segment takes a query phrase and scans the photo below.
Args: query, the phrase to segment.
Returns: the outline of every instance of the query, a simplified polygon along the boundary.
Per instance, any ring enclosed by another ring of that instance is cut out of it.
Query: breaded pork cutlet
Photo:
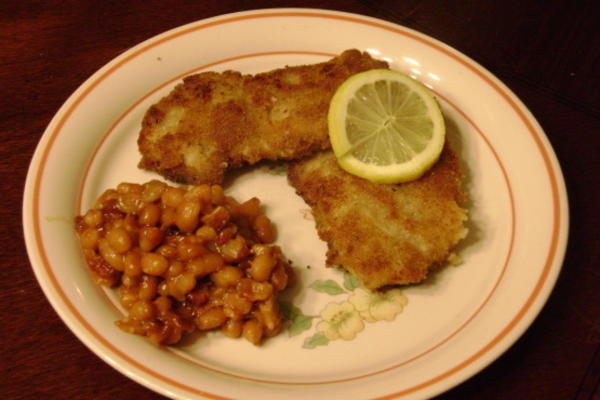
[[[461,187],[461,165],[455,153],[447,145],[436,164],[419,179],[411,182],[393,185],[376,184],[348,173],[340,168],[332,152],[322,152],[307,159],[292,163],[288,170],[288,180],[300,196],[311,206],[320,238],[328,244],[327,266],[341,266],[356,276],[366,288],[374,290],[387,285],[417,283],[426,278],[429,272],[443,264],[448,258],[457,242],[466,236],[467,230],[463,225],[468,215],[464,208],[465,196]]]
[[[330,100],[339,85],[351,75],[374,68],[388,68],[387,63],[373,59],[368,53],[348,49],[339,56],[320,64],[287,67],[255,75],[246,75],[233,71],[201,73],[187,77],[171,93],[149,109],[144,117],[138,143],[142,158],[138,166],[144,169],[154,171],[173,181],[184,183],[221,183],[226,170],[267,160],[296,159],[330,147],[327,128],[327,114]]]

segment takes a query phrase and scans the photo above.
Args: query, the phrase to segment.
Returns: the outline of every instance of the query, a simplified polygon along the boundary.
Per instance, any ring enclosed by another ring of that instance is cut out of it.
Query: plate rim
[[[245,11],[227,14],[192,22],[156,35],[144,41],[111,60],[84,82],[69,97],[57,112],[46,129],[35,151],[27,176],[23,205],[23,224],[28,254],[37,279],[45,294],[61,318],[83,343],[108,364],[136,381],[161,393],[165,393],[165,389],[150,382],[144,382],[142,378],[104,354],[92,343],[88,343],[88,338],[82,338],[79,328],[73,329],[73,323],[57,307],[58,302],[65,300],[55,298],[55,294],[41,282],[41,273],[36,269],[32,253],[37,248],[29,241],[31,237],[28,204],[30,197],[39,198],[39,190],[43,168],[35,168],[38,164],[43,165],[46,160],[39,153],[51,147],[54,139],[69,116],[83,98],[88,94],[107,76],[122,65],[145,51],[166,41],[206,27],[253,18],[279,17],[286,16],[335,18],[351,22],[364,24],[409,36],[437,49],[450,56],[488,82],[505,100],[517,114],[533,137],[542,157],[551,182],[555,227],[543,272],[527,302],[507,327],[496,336],[493,342],[483,348],[492,350],[503,339],[506,343],[489,361],[485,362],[461,380],[450,382],[442,391],[454,386],[480,371],[508,349],[525,331],[537,316],[553,289],[564,259],[568,237],[568,200],[561,169],[555,154],[544,132],[526,106],[499,80],[479,64],[453,48],[433,38],[403,26],[382,20],[357,14],[327,10],[303,8],[282,8]],[[194,393],[211,397],[216,395],[192,387]],[[35,244],[42,244],[40,231],[34,229]],[[33,221],[39,221],[38,207],[33,207]],[[407,393],[403,391],[390,394],[389,396],[400,396]],[[181,382],[166,382],[181,388]],[[47,255],[41,254],[43,261],[48,264]],[[471,357],[480,358],[481,351]],[[466,359],[467,364],[472,364],[474,360]],[[447,372],[448,377],[458,371]],[[85,320],[79,322],[85,324]]]

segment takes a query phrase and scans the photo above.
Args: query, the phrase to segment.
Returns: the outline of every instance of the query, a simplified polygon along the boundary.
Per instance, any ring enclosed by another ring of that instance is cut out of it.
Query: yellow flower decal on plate
[[[402,294],[401,290],[396,288],[381,292],[372,292],[362,288],[357,288],[348,300],[357,309],[364,320],[371,322],[383,320],[392,321],[403,309],[408,302],[407,298]]]
[[[320,315],[323,320],[317,324],[317,330],[326,336],[330,340],[341,338],[345,340],[353,340],[356,334],[364,329],[364,323],[357,309],[350,302],[345,302],[340,304],[334,303],[329,303]]]
[[[308,287],[322,294],[333,296],[347,295],[347,300],[339,303],[329,302],[318,315],[307,315],[299,308],[290,303],[281,302],[281,309],[285,317],[289,321],[288,330],[290,336],[296,336],[312,328],[315,319],[320,321],[316,324],[316,332],[312,335],[305,338],[303,348],[312,349],[318,346],[328,345],[330,341],[338,339],[351,340],[355,338],[357,334],[365,329],[365,322],[373,323],[381,320],[392,321],[401,312],[408,302],[400,289],[396,288],[385,291],[372,292],[360,286],[358,280],[349,273],[344,273],[342,285],[334,280],[317,280],[311,283]]]

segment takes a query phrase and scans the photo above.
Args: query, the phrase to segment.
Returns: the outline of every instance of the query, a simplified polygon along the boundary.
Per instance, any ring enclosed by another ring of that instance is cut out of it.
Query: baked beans
[[[121,183],[114,189],[108,189],[101,195],[92,209],[75,219],[75,225],[88,266],[98,284],[117,288],[122,305],[128,312],[117,324],[124,331],[145,336],[154,344],[175,344],[185,335],[193,331],[221,330],[225,335],[234,338],[243,337],[256,345],[281,331],[282,317],[278,307],[277,294],[289,286],[293,276],[291,267],[279,248],[272,244],[275,235],[271,222],[260,210],[260,201],[256,198],[240,203],[225,194],[222,187],[203,185],[187,188],[171,186],[156,180],[143,184]]]

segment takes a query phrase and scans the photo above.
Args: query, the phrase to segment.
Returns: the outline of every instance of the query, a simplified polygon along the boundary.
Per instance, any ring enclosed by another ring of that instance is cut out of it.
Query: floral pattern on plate
[[[316,319],[315,333],[305,339],[302,348],[311,349],[326,345],[331,341],[340,339],[347,340],[352,340],[370,324],[380,321],[393,321],[409,302],[400,289],[394,288],[384,291],[372,292],[361,286],[357,279],[349,273],[344,272],[342,285],[332,279],[324,280],[317,280],[307,286],[312,290],[331,296],[346,295],[345,300],[340,302],[330,302],[322,309],[318,315],[307,315],[299,308],[288,302],[281,302],[282,312],[289,321],[288,331],[290,336],[295,336],[311,329]]]

